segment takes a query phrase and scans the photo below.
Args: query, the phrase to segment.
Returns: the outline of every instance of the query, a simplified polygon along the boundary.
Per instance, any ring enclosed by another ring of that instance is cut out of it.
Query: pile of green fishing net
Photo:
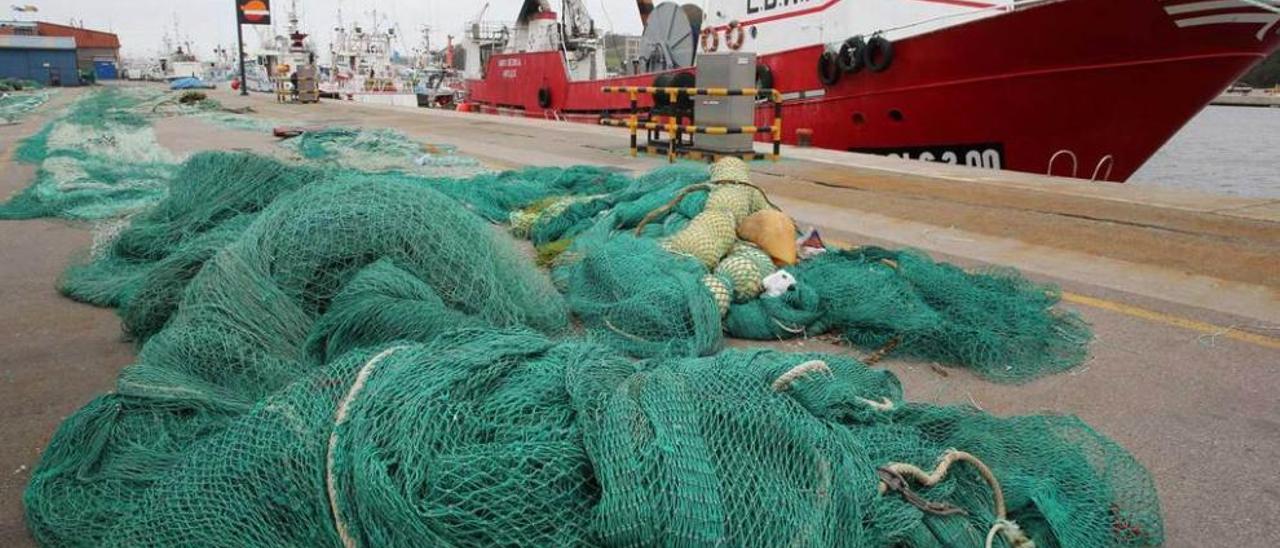
[[[1087,358],[1090,329],[1076,314],[1055,307],[1061,296],[1055,287],[1035,284],[1009,268],[970,272],[914,252],[864,248],[850,251],[832,250],[784,268],[796,281],[789,291],[776,296],[761,295],[762,279],[778,270],[758,248],[739,240],[721,207],[728,198],[717,198],[720,189],[686,192],[706,179],[705,171],[676,168],[657,171],[617,190],[614,183],[546,199],[510,214],[514,233],[531,238],[568,300],[572,312],[595,338],[636,357],[690,357],[710,355],[722,349],[725,335],[744,339],[775,340],[835,333],[856,346],[971,368],[991,380],[1022,382],[1077,366]],[[756,190],[740,186],[739,208]],[[467,204],[475,192],[450,194]],[[772,206],[762,202],[752,207],[767,209]],[[683,245],[688,251],[672,252]]]
[[[454,177],[476,174],[484,170],[475,159],[456,153],[456,148],[445,145],[420,145],[396,131],[384,129],[325,128],[316,130],[309,130],[297,137],[284,142],[285,146],[295,151],[304,159],[342,167],[367,171],[400,171],[413,172],[430,170],[432,175]]]
[[[787,268],[797,281],[792,290],[778,296],[760,296],[761,278],[777,269],[756,248],[737,244],[731,229],[719,252],[750,268],[727,269],[703,258],[674,252],[671,244],[706,226],[705,220],[726,202],[720,190],[688,192],[706,179],[704,170],[687,167],[664,168],[634,179],[596,168],[540,168],[493,174],[460,162],[416,171],[405,160],[428,149],[400,136],[377,131],[312,131],[285,143],[304,157],[300,165],[236,154],[203,154],[178,165],[156,145],[147,119],[124,105],[146,99],[110,90],[79,101],[68,115],[21,145],[20,156],[40,163],[36,182],[0,208],[0,218],[52,217],[98,219],[137,214],[133,229],[108,244],[91,263],[73,269],[64,282],[64,292],[80,300],[121,309],[127,332],[144,340],[161,327],[180,296],[181,285],[248,220],[221,221],[257,211],[280,194],[312,182],[369,174],[358,167],[381,166],[378,177],[409,179],[442,192],[490,222],[508,224],[513,233],[534,243],[540,264],[548,265],[572,312],[592,338],[635,357],[698,357],[718,352],[726,336],[769,341],[835,332],[852,344],[970,368],[993,380],[1024,381],[1079,365],[1085,359],[1091,332],[1076,315],[1057,309],[1057,290],[1031,283],[1014,271],[967,272],[909,251],[833,251]],[[166,234],[178,214],[202,218],[194,229],[202,237],[174,242],[151,233]],[[440,149],[439,157],[457,156],[453,150]],[[458,168],[469,177],[447,176]],[[238,176],[244,185],[226,183]],[[161,202],[171,192],[177,200]]]
[[[74,103],[66,114],[50,123],[35,136],[24,141],[16,151],[15,160],[37,165],[35,182],[8,202],[0,205],[0,219],[21,219],[56,217],[73,220],[95,220],[134,213],[153,205],[162,198],[176,164],[176,158],[159,144],[149,123],[135,108],[155,95],[156,91],[143,88],[110,88],[89,93]]]
[[[290,160],[210,151],[179,161],[157,145],[150,126],[167,96],[153,91],[109,88],[86,96],[18,150],[20,159],[38,164],[36,183],[0,208],[0,218],[117,219],[86,261],[69,269],[60,289],[75,299],[116,309],[141,352],[110,392],[66,419],[42,457],[24,497],[31,533],[45,545],[599,545],[680,544],[905,546],[1141,546],[1163,541],[1158,501],[1148,473],[1123,450],[1071,416],[996,418],[973,409],[907,403],[895,377],[843,356],[721,349],[726,336],[767,340],[835,333],[851,344],[969,367],[995,380],[1022,381],[1080,364],[1090,332],[1077,317],[1057,309],[1058,293],[1009,271],[968,272],[910,251],[832,249],[784,269],[796,282],[781,295],[764,296],[760,277],[778,270],[762,250],[740,240],[731,228],[747,213],[773,207],[752,186],[705,186],[706,170],[673,166],[634,178],[593,167],[539,168],[492,174],[448,147],[419,145],[397,133],[341,129],[310,132],[286,143]],[[225,112],[187,105],[177,115]],[[924,477],[937,464],[945,469],[936,482]]]
[[[215,100],[188,92],[172,93],[149,87],[109,87],[84,93],[64,114],[46,125],[40,133],[24,141],[14,155],[17,161],[37,166],[35,182],[0,206],[0,219],[26,219],[52,217],[75,221],[101,221],[133,216],[149,209],[164,198],[183,159],[157,143],[152,122],[163,117],[182,116],[203,120],[223,127],[251,131],[268,131],[276,123],[229,112]],[[418,145],[406,137],[393,131],[334,128],[307,132],[302,137],[282,142],[281,155],[289,154],[294,163],[333,169],[414,173],[425,177],[453,177],[472,176],[487,172],[474,159],[458,154],[452,146]]]
[[[0,88],[0,125],[17,123],[48,101],[52,94],[52,91],[37,91],[18,93],[8,93]]]
[[[1150,478],[1129,454],[1072,417],[1038,416],[1001,419],[970,408],[907,403],[895,376],[843,356],[738,349],[700,358],[670,347],[661,358],[636,360],[616,348],[616,339],[573,336],[566,310],[609,299],[606,286],[566,300],[509,236],[484,218],[502,211],[561,211],[554,231],[537,219],[528,230],[546,242],[574,239],[555,259],[558,286],[611,277],[609,262],[584,247],[598,237],[610,252],[653,261],[644,274],[668,277],[647,296],[617,293],[613,302],[640,312],[676,297],[711,305],[686,325],[693,332],[721,320],[714,300],[698,301],[705,286],[684,283],[702,264],[672,263],[656,237],[689,225],[701,198],[648,225],[640,238],[626,230],[699,176],[690,169],[663,170],[634,180],[600,169],[534,170],[450,181],[302,167],[244,154],[204,153],[187,160],[163,201],[134,220],[95,261],[67,275],[72,293],[122,310],[142,345],[136,364],[123,371],[115,391],[98,398],[65,421],[44,453],[25,495],[29,528],[40,544],[109,546],[228,544],[249,546],[628,545],[983,546],[1113,546],[1157,545],[1163,540],[1159,506]],[[931,486],[913,474],[962,457]],[[585,312],[589,332],[598,321],[626,320],[607,311]],[[506,199],[502,187],[540,190]]]

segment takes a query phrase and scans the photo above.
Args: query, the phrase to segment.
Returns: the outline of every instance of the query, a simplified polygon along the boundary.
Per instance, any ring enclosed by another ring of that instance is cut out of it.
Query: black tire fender
[[[892,64],[894,60],[894,51],[892,42],[880,36],[873,36],[867,43],[863,51],[862,60],[864,65],[872,72],[878,73],[887,70]]]
[[[867,43],[862,36],[853,36],[845,41],[840,47],[837,59],[840,69],[846,73],[854,73],[860,70],[865,64],[864,56],[867,49]]]
[[[834,86],[840,80],[842,73],[839,68],[836,53],[829,51],[824,51],[819,57],[817,66],[819,78],[822,83],[827,86]]]

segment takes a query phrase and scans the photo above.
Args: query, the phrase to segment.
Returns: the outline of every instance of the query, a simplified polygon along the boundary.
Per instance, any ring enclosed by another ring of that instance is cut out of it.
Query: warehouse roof
[[[116,49],[120,48],[120,42],[118,36],[112,33],[45,22],[37,22],[38,34],[45,36],[71,37],[75,39],[76,45],[81,48],[93,48]]]
[[[0,21],[0,34],[38,35],[36,22],[22,21]]]
[[[70,37],[52,36],[38,36],[6,35],[0,34],[0,49],[16,49],[75,50],[77,46],[75,39]]]

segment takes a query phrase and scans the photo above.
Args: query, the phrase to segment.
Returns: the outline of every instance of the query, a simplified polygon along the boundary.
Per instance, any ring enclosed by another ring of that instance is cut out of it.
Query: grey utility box
[[[755,87],[756,53],[727,52],[698,55],[697,64],[697,88],[721,88],[738,89]],[[734,127],[755,125],[755,97],[745,96],[732,97],[714,96],[697,96],[695,100],[695,123],[699,126],[727,126]],[[738,154],[752,152],[753,135],[747,134],[725,135],[713,135],[699,134],[694,136],[694,146],[698,149],[717,153]]]

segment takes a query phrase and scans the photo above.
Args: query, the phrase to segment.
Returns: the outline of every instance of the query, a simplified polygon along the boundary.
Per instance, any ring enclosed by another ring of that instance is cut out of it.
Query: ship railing
[[[654,135],[665,131],[670,135],[665,152],[672,163],[680,154],[677,145],[684,135],[701,134],[712,135],[769,134],[773,152],[764,156],[773,161],[780,159],[783,129],[783,96],[780,91],[770,88],[703,88],[628,86],[605,86],[601,89],[605,93],[627,93],[630,101],[629,113],[626,119],[600,118],[600,125],[628,128],[630,135],[630,150],[633,157],[637,156],[642,150],[638,142],[638,130],[644,129]],[[713,126],[680,123],[680,116],[664,116],[665,121],[642,121],[640,117],[639,96],[644,95],[655,95],[666,94],[673,105],[683,97],[707,96],[718,97],[750,97],[766,99],[773,104],[773,120],[771,125]],[[689,155],[696,158],[702,157],[700,152],[692,151]],[[644,147],[643,152],[654,153],[653,147]],[[748,160],[756,155],[752,153],[745,155]]]

